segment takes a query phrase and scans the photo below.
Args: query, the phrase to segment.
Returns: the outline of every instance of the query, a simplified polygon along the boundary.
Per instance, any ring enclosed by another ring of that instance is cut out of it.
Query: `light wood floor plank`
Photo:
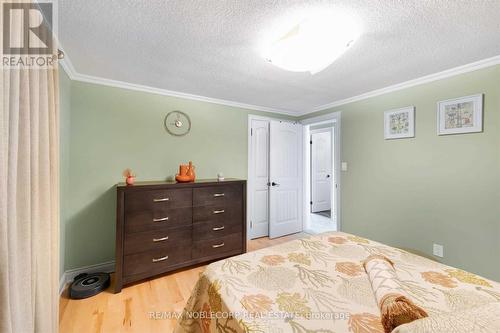
[[[112,286],[105,291],[93,297],[82,300],[70,300],[66,292],[60,297],[60,309],[59,328],[61,333],[72,333],[91,332],[100,333],[123,332],[171,332],[175,325],[175,320],[156,320],[150,319],[150,312],[176,311],[181,312],[191,293],[200,275],[204,270],[204,265],[180,271],[142,282],[125,288],[118,294],[113,293],[114,278],[112,275]],[[248,242],[248,252],[253,251],[302,237],[303,233],[295,234],[275,239],[261,238]]]

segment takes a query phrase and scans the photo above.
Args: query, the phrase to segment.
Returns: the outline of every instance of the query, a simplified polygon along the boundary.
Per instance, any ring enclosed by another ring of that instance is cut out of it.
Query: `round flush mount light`
[[[361,34],[361,27],[355,18],[347,13],[338,11],[328,11],[310,12],[304,17],[300,18],[288,23],[288,28],[284,30],[275,38],[270,40],[264,47],[264,58],[273,65],[288,71],[318,73],[330,65],[352,46]]]

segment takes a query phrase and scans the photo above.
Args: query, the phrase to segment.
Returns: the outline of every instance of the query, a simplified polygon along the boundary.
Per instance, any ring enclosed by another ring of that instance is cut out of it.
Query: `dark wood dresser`
[[[239,254],[246,252],[246,181],[233,179],[219,182],[214,180],[198,180],[193,183],[139,182],[131,186],[119,183],[117,190],[116,254],[115,291],[119,293],[124,285],[160,274],[192,265]]]

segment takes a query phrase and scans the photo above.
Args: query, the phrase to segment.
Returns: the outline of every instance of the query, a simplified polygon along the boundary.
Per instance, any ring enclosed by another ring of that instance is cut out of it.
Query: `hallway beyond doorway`
[[[309,233],[314,234],[331,231],[337,231],[338,227],[335,218],[331,218],[331,211],[327,210],[329,211],[325,211],[314,213],[310,213],[308,227],[305,232]]]

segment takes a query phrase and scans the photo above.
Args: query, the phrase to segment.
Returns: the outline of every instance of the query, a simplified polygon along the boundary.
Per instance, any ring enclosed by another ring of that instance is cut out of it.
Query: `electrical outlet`
[[[341,165],[341,171],[347,171],[348,165],[347,167],[347,162],[342,162]]]
[[[435,244],[433,244],[433,255],[440,257],[443,257],[444,255],[444,249],[443,245]]]

